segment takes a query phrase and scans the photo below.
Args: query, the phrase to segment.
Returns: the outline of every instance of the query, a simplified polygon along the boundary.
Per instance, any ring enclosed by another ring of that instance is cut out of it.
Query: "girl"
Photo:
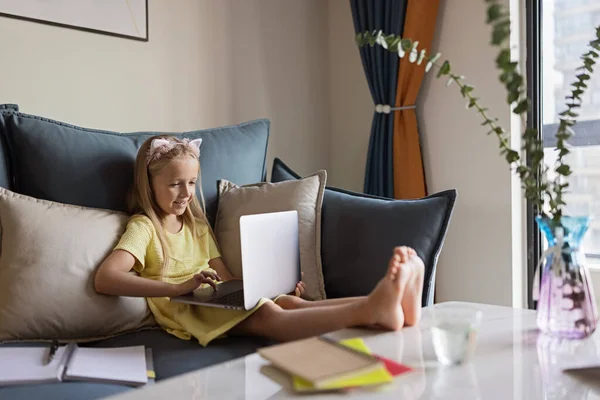
[[[305,289],[301,281],[297,286],[295,295],[281,295],[274,300],[262,299],[252,310],[244,311],[197,306],[170,302],[169,297],[186,294],[206,283],[216,288],[216,282],[234,278],[222,261],[212,232],[195,193],[200,181],[199,151],[201,139],[189,141],[163,135],[148,139],[139,149],[134,170],[134,188],[131,207],[134,214],[129,221],[125,232],[114,250],[101,265],[97,271],[94,282],[96,291],[109,295],[146,297],[151,311],[162,328],[180,338],[189,340],[194,336],[203,346],[226,333],[257,335],[278,341],[289,341],[313,336],[348,327],[369,326],[392,330],[417,323],[420,318],[421,298],[424,268],[423,263],[414,250],[404,247],[396,248],[389,262],[387,272],[369,296],[363,297],[307,302],[299,297]],[[138,275],[129,272],[133,269]]]

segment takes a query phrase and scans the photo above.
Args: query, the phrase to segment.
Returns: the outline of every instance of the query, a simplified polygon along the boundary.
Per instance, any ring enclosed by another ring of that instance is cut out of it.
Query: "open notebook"
[[[74,342],[67,345],[59,347],[52,361],[46,365],[48,347],[13,347],[0,349],[0,386],[55,382],[64,381],[86,381],[103,382],[135,386],[139,386],[153,381],[154,376],[151,349],[147,349],[143,346],[139,346],[112,348],[90,348],[78,347]]]

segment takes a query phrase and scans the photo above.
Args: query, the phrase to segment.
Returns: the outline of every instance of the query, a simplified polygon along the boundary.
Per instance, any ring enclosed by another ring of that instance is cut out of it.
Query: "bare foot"
[[[420,321],[422,304],[422,294],[424,278],[424,264],[414,249],[405,246],[395,249],[395,253],[400,255],[401,261],[400,267],[402,271],[410,271],[410,277],[401,300],[401,304],[405,318],[405,325],[410,326],[415,325]]]
[[[385,277],[380,280],[376,287],[370,294],[367,299],[368,311],[372,317],[372,321],[369,325],[391,330],[398,330],[404,326],[404,314],[402,308],[401,302],[406,286],[410,279],[411,269],[403,270],[401,262],[401,255],[395,253],[390,260]]]

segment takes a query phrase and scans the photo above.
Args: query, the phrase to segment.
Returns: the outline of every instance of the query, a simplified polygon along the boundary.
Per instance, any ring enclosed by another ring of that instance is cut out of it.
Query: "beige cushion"
[[[299,226],[299,239],[301,268],[304,273],[303,280],[307,287],[305,298],[313,300],[324,299],[325,295],[321,261],[321,214],[322,202],[326,180],[326,171],[319,171],[313,175],[299,180],[276,183],[261,183],[242,186],[238,186],[226,180],[221,180],[219,184],[219,197],[215,233],[224,262],[233,275],[242,277],[241,252],[239,222],[241,216],[246,215],[293,210],[298,210]],[[277,277],[265,277],[275,279]]]
[[[0,188],[0,223],[2,230],[0,264],[0,340],[81,340],[106,337],[154,324],[145,299],[101,295],[94,290],[93,281],[95,270],[116,244],[126,225],[127,215],[111,211],[79,207],[35,199]]]

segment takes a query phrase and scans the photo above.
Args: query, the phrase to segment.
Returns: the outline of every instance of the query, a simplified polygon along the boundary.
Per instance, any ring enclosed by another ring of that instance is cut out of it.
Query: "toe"
[[[402,262],[404,263],[408,261],[409,257],[408,247],[404,246],[401,246],[400,249],[399,254]]]

